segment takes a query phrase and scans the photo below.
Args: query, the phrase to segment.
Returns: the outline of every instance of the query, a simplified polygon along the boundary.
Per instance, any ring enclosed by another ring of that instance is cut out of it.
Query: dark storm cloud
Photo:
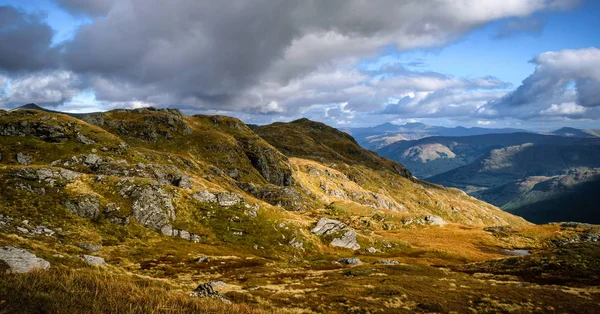
[[[10,72],[33,71],[56,67],[58,60],[58,50],[50,47],[53,35],[53,31],[43,20],[44,16],[37,14],[28,14],[9,6],[0,6],[0,71]]]

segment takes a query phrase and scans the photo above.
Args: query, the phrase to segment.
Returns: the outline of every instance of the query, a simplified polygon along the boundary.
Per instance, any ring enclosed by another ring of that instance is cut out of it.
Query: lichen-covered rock
[[[95,144],[96,142],[88,137],[81,133],[77,133],[76,138],[77,141],[83,144],[88,145]]]
[[[197,200],[198,201],[205,203],[215,203],[217,202],[217,198],[216,195],[206,190],[205,190],[198,192],[193,195],[193,198]]]
[[[351,257],[347,258],[341,258],[337,261],[343,264],[352,265],[359,265],[362,263],[359,258],[354,257]]]
[[[94,266],[98,266],[102,267],[107,266],[106,262],[105,261],[102,257],[93,256],[89,255],[82,255],[81,258],[89,265]]]
[[[141,186],[133,184],[127,184],[121,191],[121,195],[133,198],[132,209],[132,215],[138,222],[144,226],[155,230],[160,231],[163,226],[168,225],[175,219],[175,209],[173,205],[171,196],[167,193],[158,184],[150,184],[145,186]]]
[[[310,231],[314,234],[321,236],[334,236],[333,240],[331,241],[331,245],[339,247],[348,248],[354,250],[358,250],[360,247],[356,239],[356,234],[355,230],[349,227],[345,224],[339,221],[331,219],[325,218],[321,218],[315,227]]]
[[[426,216],[425,218],[425,222],[429,223],[431,225],[443,226],[447,224],[445,220],[438,216]]]
[[[7,121],[9,122],[0,123],[0,136],[8,136],[31,137],[37,138],[47,142],[59,143],[67,140],[68,138],[64,127],[44,122],[30,121],[22,120],[17,122]],[[25,115],[28,113],[24,111],[22,112],[11,112],[10,115]]]
[[[20,164],[26,166],[31,164],[33,157],[22,153],[17,153],[16,156],[16,161]]]
[[[14,173],[15,177],[27,180],[40,182],[45,184],[51,187],[58,186],[64,186],[75,181],[76,179],[80,177],[80,174],[66,169],[46,168],[35,169],[29,168],[23,168]]]
[[[220,206],[227,207],[233,206],[238,204],[242,202],[243,198],[239,195],[231,192],[220,192],[216,194],[217,200],[217,202]]]
[[[88,243],[82,243],[77,246],[85,250],[92,252],[97,252],[101,250],[101,247],[97,245]]]
[[[78,196],[74,199],[70,199],[65,201],[65,207],[70,211],[76,214],[81,217],[91,219],[95,218],[99,215],[100,211],[100,202],[98,196],[91,194],[84,194]]]
[[[15,273],[26,273],[38,269],[46,270],[50,267],[50,263],[40,258],[24,249],[7,246],[3,247],[0,247],[0,260],[4,261],[9,267],[9,271]]]

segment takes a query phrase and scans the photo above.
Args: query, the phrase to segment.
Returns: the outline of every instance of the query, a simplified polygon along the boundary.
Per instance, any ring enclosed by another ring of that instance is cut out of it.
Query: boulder
[[[425,218],[425,222],[429,223],[430,225],[434,225],[443,226],[447,224],[445,221],[445,220],[438,216],[426,216]]]
[[[218,204],[224,207],[228,207],[236,205],[242,202],[243,198],[240,196],[234,193],[230,192],[221,192],[216,195]]]
[[[201,202],[206,203],[215,203],[217,202],[217,198],[216,195],[206,190],[204,190],[199,192],[198,192],[193,195],[193,198]]]
[[[362,263],[359,258],[353,257],[349,257],[347,258],[341,258],[337,261],[340,263],[350,265],[359,265]]]
[[[9,272],[18,273],[26,273],[38,269],[46,270],[50,267],[50,263],[38,257],[24,249],[7,246],[3,247],[0,247],[0,260],[4,261],[9,267]]]
[[[94,256],[88,255],[82,255],[81,257],[88,265],[95,266],[99,266],[103,267],[108,265],[106,263],[105,260],[101,257]]]
[[[132,215],[139,223],[146,227],[159,231],[166,225],[169,225],[171,221],[175,219],[175,209],[172,202],[171,196],[167,193],[157,184],[151,184],[146,186],[132,185],[128,185],[121,190],[121,194],[133,198],[132,209]]]
[[[321,218],[315,227],[310,231],[314,234],[321,236],[337,236],[331,241],[331,245],[339,247],[348,248],[353,250],[357,250],[361,247],[357,242],[356,238],[356,234],[355,230],[349,227],[345,224],[339,221],[331,219],[325,218]],[[337,235],[341,233],[341,237]]]
[[[77,197],[77,199],[67,200],[65,203],[66,208],[70,211],[76,214],[81,217],[91,219],[95,218],[99,215],[100,211],[100,202],[98,196],[91,194],[84,194]]]
[[[33,158],[31,156],[21,153],[17,153],[16,157],[16,161],[20,164],[25,166],[30,165]]]
[[[101,250],[101,248],[100,246],[88,243],[82,243],[77,246],[85,250],[92,252],[97,252]]]

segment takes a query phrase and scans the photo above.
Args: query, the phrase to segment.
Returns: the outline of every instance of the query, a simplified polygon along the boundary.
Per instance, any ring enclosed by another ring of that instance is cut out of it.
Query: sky
[[[371,0],[314,0],[292,1],[250,0],[211,1],[207,0],[0,0],[0,109],[11,109],[30,102],[54,110],[73,112],[105,111],[118,108],[161,107],[178,108],[188,114],[222,114],[238,117],[247,123],[262,124],[305,117],[337,127],[363,127],[389,122],[400,124],[416,121],[445,126],[513,127],[535,130],[548,130],[567,126],[581,128],[600,128],[600,18],[600,1],[592,0]]]

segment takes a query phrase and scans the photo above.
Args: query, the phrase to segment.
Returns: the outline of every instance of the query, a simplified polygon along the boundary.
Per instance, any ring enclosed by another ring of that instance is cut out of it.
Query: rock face
[[[100,211],[100,202],[98,196],[91,194],[80,195],[77,199],[69,200],[68,199],[65,203],[66,208],[70,211],[76,214],[81,217],[91,219],[95,218],[99,215]]]
[[[57,143],[66,141],[68,138],[64,127],[42,122],[26,121],[22,120],[18,122],[11,122],[0,124],[0,136],[13,136],[32,137],[40,139],[47,142]],[[11,112],[11,115],[29,115],[28,111],[22,111],[20,112]]]
[[[360,249],[360,245],[357,243],[355,230],[349,227],[345,224],[339,221],[331,219],[325,218],[321,218],[315,227],[310,231],[314,234],[321,236],[334,236],[333,240],[331,241],[331,245],[339,247],[348,248],[354,250]]]
[[[132,216],[141,224],[146,227],[159,231],[175,219],[175,210],[170,195],[163,190],[158,184],[152,184],[145,186],[130,184],[121,189],[121,195],[133,198],[132,209]]]
[[[42,259],[37,257],[33,254],[23,249],[12,247],[0,247],[0,260],[4,261],[10,268],[9,272],[18,273],[26,273],[37,269],[41,269],[45,270],[50,267],[50,263]]]
[[[101,267],[107,266],[107,265],[104,259],[100,257],[88,255],[82,255],[81,257],[88,265],[95,266],[103,266]]]

